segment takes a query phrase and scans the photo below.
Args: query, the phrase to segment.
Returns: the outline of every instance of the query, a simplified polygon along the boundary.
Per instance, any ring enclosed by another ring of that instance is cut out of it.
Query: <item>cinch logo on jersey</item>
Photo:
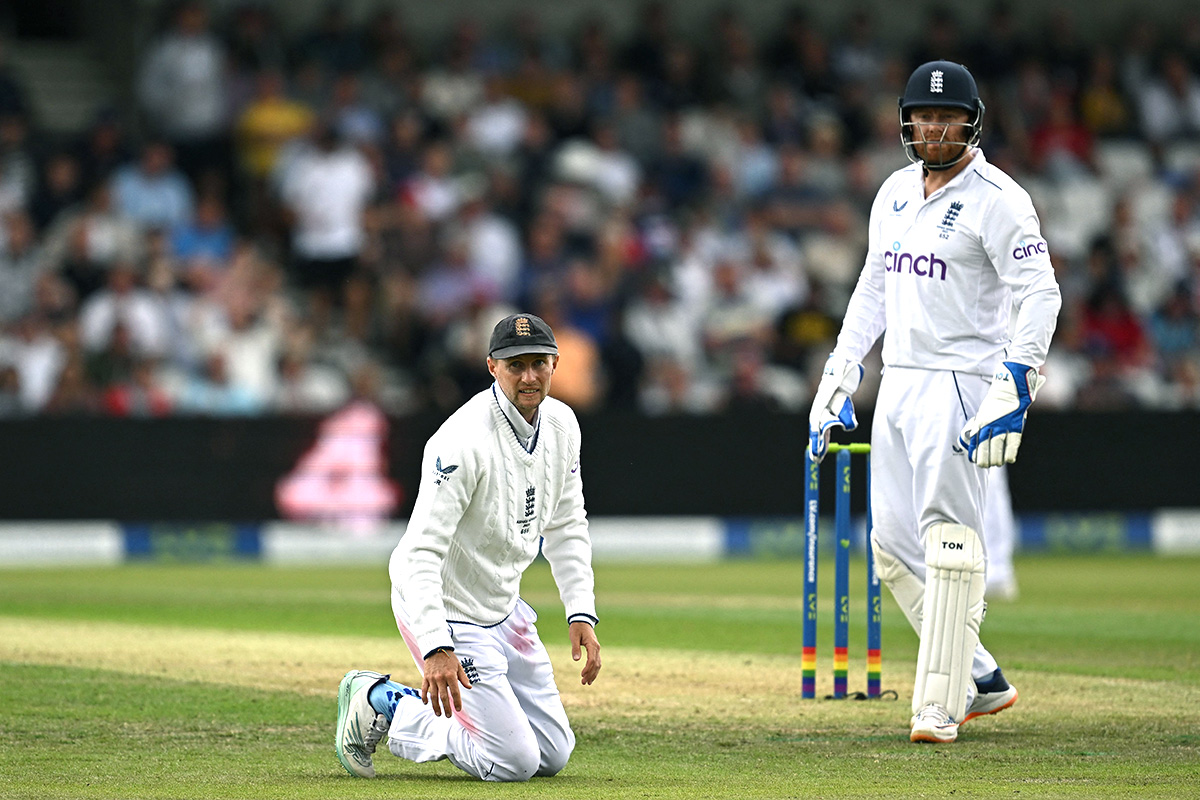
[[[915,255],[904,252],[886,252],[884,256],[885,272],[914,274],[923,277],[937,278],[944,281],[947,274],[947,263],[939,258],[933,253],[926,255]],[[892,251],[899,251],[900,242],[894,242]]]
[[[1015,260],[1022,260],[1035,254],[1046,254],[1048,251],[1047,245],[1045,241],[1028,242],[1022,241],[1018,245],[1014,250],[1012,254]]]

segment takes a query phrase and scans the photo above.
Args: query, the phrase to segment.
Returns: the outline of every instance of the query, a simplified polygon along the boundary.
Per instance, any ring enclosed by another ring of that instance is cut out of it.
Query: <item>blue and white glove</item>
[[[1027,411],[1045,380],[1033,367],[1006,361],[993,377],[991,386],[974,417],[970,419],[960,434],[959,446],[965,450],[969,459],[980,467],[994,467],[1015,462],[1021,441]]]
[[[858,389],[863,373],[863,367],[859,362],[831,355],[827,361],[810,412],[810,440],[808,455],[811,460],[820,462],[827,452],[831,429],[838,425],[848,431],[854,430],[858,425],[851,399],[852,394]]]

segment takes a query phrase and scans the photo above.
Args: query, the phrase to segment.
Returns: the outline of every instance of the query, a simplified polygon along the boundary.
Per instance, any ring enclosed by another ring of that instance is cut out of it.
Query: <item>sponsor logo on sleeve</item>
[[[1042,240],[1030,241],[1022,240],[1013,250],[1012,255],[1014,259],[1019,261],[1040,254],[1048,254],[1048,248],[1046,242]]]

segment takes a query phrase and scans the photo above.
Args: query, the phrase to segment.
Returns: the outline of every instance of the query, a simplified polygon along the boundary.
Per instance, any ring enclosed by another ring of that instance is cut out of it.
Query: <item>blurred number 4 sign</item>
[[[301,457],[295,468],[276,484],[276,504],[283,517],[290,520],[324,522],[358,533],[369,533],[394,512],[401,500],[401,488],[389,477],[384,450],[388,429],[388,419],[378,408],[368,402],[356,402],[326,418],[320,425],[315,445]]]

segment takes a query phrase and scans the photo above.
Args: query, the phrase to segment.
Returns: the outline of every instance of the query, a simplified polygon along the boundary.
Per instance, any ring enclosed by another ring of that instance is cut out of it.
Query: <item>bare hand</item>
[[[439,650],[425,660],[421,694],[422,702],[431,706],[435,715],[448,717],[462,709],[460,686],[470,689],[471,684],[460,662],[453,651]]]
[[[573,660],[580,661],[582,651],[586,651],[586,660],[581,675],[581,684],[590,685],[595,681],[601,668],[600,646],[593,627],[587,622],[577,621],[570,624],[569,631]]]

